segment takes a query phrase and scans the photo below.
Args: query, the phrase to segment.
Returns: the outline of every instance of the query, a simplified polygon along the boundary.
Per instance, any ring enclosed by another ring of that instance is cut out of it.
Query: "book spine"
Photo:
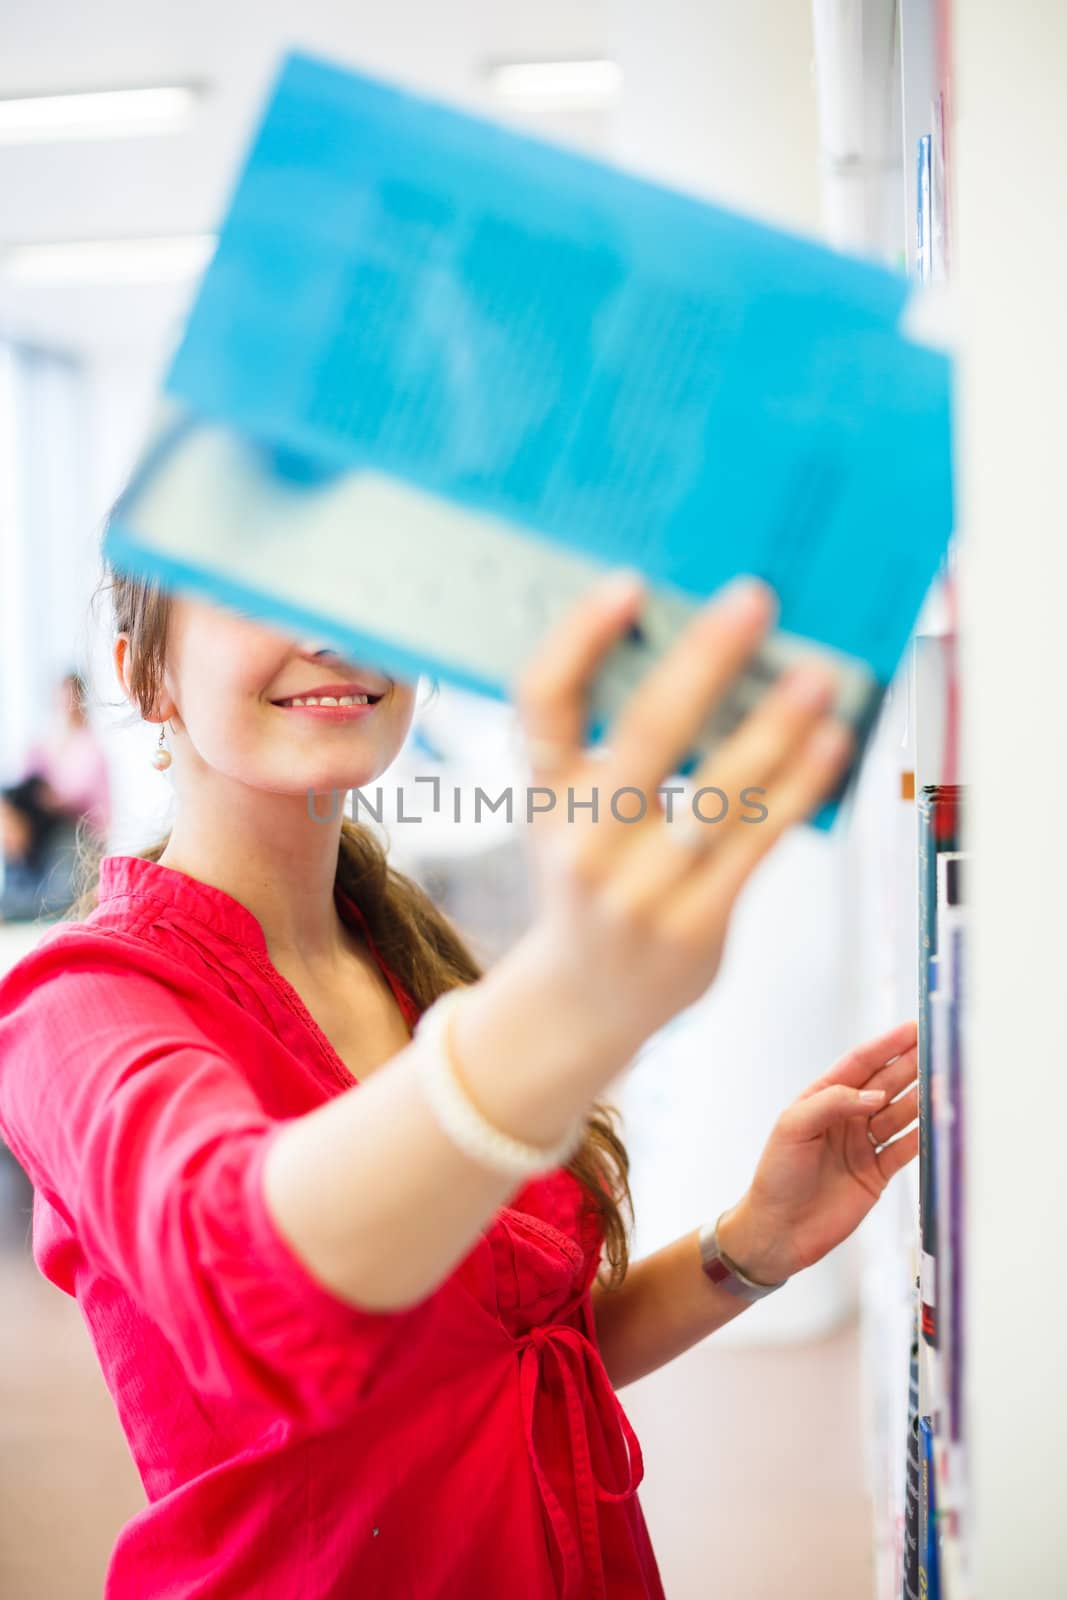
[[[936,952],[936,842],[934,836],[934,794],[931,786],[925,786],[918,800],[918,891],[919,895],[918,1032],[919,1168],[920,1287],[922,1336],[932,1344],[936,1342],[934,1263],[936,1258],[932,1112],[930,1085],[931,1036],[930,963]]]
[[[965,914],[962,903],[962,853],[945,849],[937,854],[937,953],[930,961],[936,972],[936,984],[932,981],[931,1069],[930,1073],[933,1140],[933,1165],[937,1190],[935,1298],[937,1361],[935,1393],[925,1397],[923,1411],[931,1416],[937,1445],[943,1444],[951,1434],[951,1373],[955,1358],[961,1310],[954,1289],[959,1239],[952,1206],[959,1203],[959,1150],[957,1134],[958,1073],[953,1070],[954,1059],[958,1062],[958,1023],[956,946],[953,937]]]
[[[935,1126],[935,1167],[939,1191],[937,1269],[938,1273],[937,1334],[942,1357],[939,1414],[935,1419],[937,1439],[946,1446],[959,1443],[961,1416],[961,1355],[963,1335],[962,1277],[964,1240],[962,1234],[963,1174],[962,1114],[963,1083],[961,982],[963,944],[967,915],[964,891],[966,853],[945,851],[938,856],[938,950],[940,1030],[935,1030],[932,1080]]]
[[[931,276],[931,178],[932,142],[930,134],[923,134],[918,141],[917,162],[917,207],[916,270],[920,281],[928,281]]]
[[[928,1282],[924,1287],[923,1301],[933,1312],[934,1336],[931,1342],[938,1352],[943,1352],[950,1334],[947,1329],[945,1289],[946,1249],[944,1187],[946,1167],[946,1128],[947,1106],[946,1064],[949,1024],[948,975],[941,951],[929,959],[930,1051],[929,1081],[930,1085],[930,1121],[929,1128],[935,1199],[933,1208],[935,1248]],[[941,1398],[926,1394],[923,1399],[923,1411],[934,1417]]]
[[[953,980],[951,1012],[948,1100],[951,1114],[949,1130],[949,1152],[950,1174],[947,1211],[950,1248],[948,1295],[952,1315],[953,1337],[948,1357],[948,1434],[955,1443],[961,1441],[963,1433],[962,1391],[965,1354],[964,1279],[965,1270],[963,1217],[964,1173],[964,1102],[962,1028],[964,1001],[966,925],[962,921],[951,930]]]
[[[960,788],[952,785],[924,785],[918,805],[919,907],[919,1014],[918,1065],[919,1113],[920,1279],[922,1294],[922,1336],[935,1349],[939,1343],[937,1319],[938,1179],[932,1094],[933,1010],[931,984],[931,961],[939,955],[938,940],[939,856],[945,852],[956,853],[959,822]]]
[[[940,1570],[938,1544],[938,1526],[933,1451],[933,1428],[929,1416],[923,1416],[918,1419],[918,1429],[920,1453],[918,1589],[920,1600],[940,1600]]]
[[[919,1586],[920,1451],[919,1424],[919,1340],[917,1309],[916,1314],[916,1326],[910,1350],[909,1368],[907,1438],[907,1452],[905,1464],[905,1493],[902,1562],[902,1600],[918,1600]],[[918,1290],[915,1303],[918,1307]]]

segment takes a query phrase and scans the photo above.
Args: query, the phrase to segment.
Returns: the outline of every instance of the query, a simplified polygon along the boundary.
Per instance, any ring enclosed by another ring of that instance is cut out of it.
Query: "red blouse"
[[[644,1475],[640,1447],[599,1356],[590,1293],[604,1236],[575,1179],[562,1168],[526,1184],[495,1215],[465,1259],[417,1306],[384,1313],[350,1306],[312,1276],[275,1228],[262,1196],[261,1163],[279,1127],[355,1083],[293,988],[271,964],[260,922],[232,895],[141,857],[111,854],[102,863],[99,906],[84,923],[57,923],[0,983],[0,1131],[34,1183],[33,1253],[43,1275],[78,1300],[145,1488],[148,1505],[122,1529],[108,1569],[105,1600],[239,1600],[494,1600],[664,1599],[636,1488]],[[410,1026],[418,1012],[367,937]],[[367,931],[357,905],[338,887],[341,914]]]

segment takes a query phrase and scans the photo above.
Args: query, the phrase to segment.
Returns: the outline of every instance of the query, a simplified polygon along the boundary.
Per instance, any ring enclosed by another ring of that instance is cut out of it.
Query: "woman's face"
[[[207,766],[254,787],[287,794],[363,787],[389,767],[405,741],[413,717],[416,688],[330,652],[320,651],[239,612],[187,596],[175,596],[171,607],[165,682],[168,697],[158,709],[173,727],[185,733],[196,757]],[[351,696],[370,695],[370,703],[328,706],[293,705],[294,698]]]

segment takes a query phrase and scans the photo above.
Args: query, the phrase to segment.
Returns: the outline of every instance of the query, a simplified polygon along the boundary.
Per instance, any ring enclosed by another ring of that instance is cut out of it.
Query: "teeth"
[[[328,696],[318,697],[314,696],[296,697],[280,702],[281,706],[290,707],[313,706],[350,706],[370,703],[370,697],[364,693],[360,695],[345,695],[340,697]]]

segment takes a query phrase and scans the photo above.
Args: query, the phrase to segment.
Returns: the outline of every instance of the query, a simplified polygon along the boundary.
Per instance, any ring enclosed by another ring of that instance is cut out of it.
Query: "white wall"
[[[1067,588],[1064,494],[1064,373],[1067,369],[1067,229],[1063,204],[1067,186],[1067,11],[1059,0],[1028,0],[1009,8],[980,0],[955,7],[958,119],[956,159],[960,285],[966,342],[959,394],[963,445],[962,511],[967,537],[961,584],[965,673],[963,740],[973,780],[967,846],[973,852],[976,925],[970,987],[973,1008],[966,1124],[969,1406],[979,1597],[1051,1600],[1065,1593],[1067,1527],[1062,1508],[1067,1407],[1063,1328],[1067,1299],[1060,1262],[1067,1086],[1063,1007],[1067,878],[1063,803],[1067,782],[1063,601]]]
[[[785,0],[661,0],[653,6],[642,0],[615,0],[612,43],[624,72],[625,90],[617,121],[617,149],[628,165],[759,216],[814,234],[821,230],[820,187],[811,6]]]

